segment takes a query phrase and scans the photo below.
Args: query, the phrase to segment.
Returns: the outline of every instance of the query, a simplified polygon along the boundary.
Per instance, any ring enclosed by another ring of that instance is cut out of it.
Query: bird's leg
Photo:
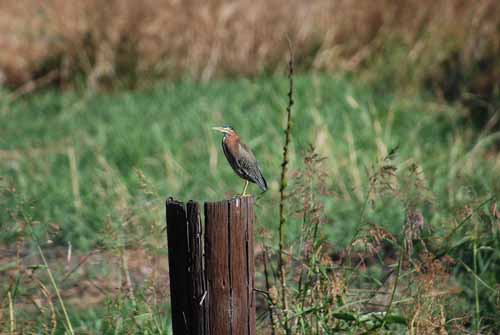
[[[243,191],[241,195],[243,197],[245,196],[246,192],[246,191],[249,183],[246,179],[245,184]]]

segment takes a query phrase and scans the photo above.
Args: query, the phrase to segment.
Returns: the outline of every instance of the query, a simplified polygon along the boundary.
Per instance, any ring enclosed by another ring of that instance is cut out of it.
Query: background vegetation
[[[257,197],[257,261],[259,296],[259,331],[264,334],[288,332],[304,334],[355,333],[498,333],[499,325],[500,210],[496,208],[500,191],[499,119],[500,45],[500,8],[497,1],[315,1],[212,1],[201,4],[193,1],[89,1],[82,2],[22,0],[0,2],[0,96],[0,331],[7,333],[170,333],[163,202],[170,194],[180,199],[216,200],[240,192],[243,183],[232,173],[220,149],[220,138],[209,126],[230,123],[254,150],[270,186],[270,191]],[[288,57],[287,36],[293,43],[296,67],[290,164],[286,197],[285,261],[287,288],[283,289],[277,279],[279,179],[288,84],[285,75]]]

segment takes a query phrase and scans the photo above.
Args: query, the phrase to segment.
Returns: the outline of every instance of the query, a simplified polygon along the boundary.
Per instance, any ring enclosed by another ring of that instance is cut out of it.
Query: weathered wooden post
[[[253,248],[254,197],[237,198],[217,202],[205,203],[204,211],[205,219],[204,236],[203,240],[198,203],[189,202],[186,209],[183,203],[169,199],[166,205],[172,315],[173,335],[255,335],[254,257]]]
[[[169,267],[173,333],[191,335],[206,334],[207,325],[206,310],[206,304],[202,299],[206,291],[206,286],[203,265],[203,253],[199,207],[197,203],[189,201],[186,208],[184,204],[171,198],[167,200],[166,207]]]

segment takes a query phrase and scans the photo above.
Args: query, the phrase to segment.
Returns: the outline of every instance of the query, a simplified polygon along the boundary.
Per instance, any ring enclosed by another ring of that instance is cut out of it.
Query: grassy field
[[[288,83],[284,77],[265,77],[252,80],[240,79],[215,81],[204,84],[187,80],[174,84],[161,84],[147,91],[104,94],[48,91],[11,102],[6,91],[0,101],[0,231],[1,250],[7,254],[21,254],[20,258],[12,258],[12,266],[1,267],[3,316],[0,320],[0,330],[9,330],[8,296],[16,286],[19,302],[39,293],[37,287],[22,287],[21,273],[37,258],[37,243],[46,252],[61,290],[66,292],[89,276],[102,284],[103,272],[114,273],[95,264],[87,271],[79,271],[68,280],[61,282],[76,259],[63,266],[70,245],[74,258],[97,250],[119,261],[101,261],[110,267],[122,268],[119,260],[125,251],[132,260],[138,251],[147,261],[165,262],[164,201],[169,195],[179,199],[216,200],[241,192],[243,183],[230,169],[220,147],[221,137],[210,126],[231,124],[254,150],[271,189],[257,200],[257,235],[259,244],[275,250],[278,219],[279,179],[283,139],[284,113]],[[293,114],[290,190],[300,190],[307,171],[314,173],[311,190],[322,209],[319,239],[332,260],[353,247],[360,254],[378,239],[398,245],[409,239],[404,230],[409,208],[423,215],[422,239],[432,255],[443,253],[452,260],[445,270],[449,292],[435,307],[444,306],[444,323],[449,331],[457,327],[494,332],[498,325],[498,285],[500,273],[499,222],[493,207],[500,193],[500,157],[498,150],[499,133],[481,133],[467,126],[460,107],[442,104],[422,96],[397,97],[386,91],[375,91],[345,76],[304,75],[295,78],[295,104]],[[67,292],[71,320],[77,332],[125,331],[127,317],[131,312],[125,295],[107,297],[108,307],[92,304],[73,305]],[[132,278],[138,301],[144,301],[144,311],[135,315],[133,326],[157,334],[168,328],[168,309],[162,307],[166,300],[155,302],[153,310],[146,310],[151,295],[147,289],[156,271],[147,272]],[[387,256],[372,266],[358,266],[355,279],[347,287],[352,290],[385,288],[384,276],[399,263],[391,243],[380,252]],[[301,191],[288,198],[287,238],[292,251],[303,230],[299,208]],[[393,308],[408,321],[419,314],[403,303],[407,289],[395,292],[401,302]],[[311,145],[324,160],[317,163],[319,170],[313,170],[304,157],[311,156]],[[399,266],[409,278],[419,271],[403,265],[400,256]],[[352,313],[362,314],[372,310],[364,305],[353,305]],[[57,313],[58,329],[63,330],[63,317],[54,297]],[[18,324],[31,312],[19,306]],[[52,291],[43,270],[38,270],[39,279]],[[26,327],[38,327],[48,321],[42,318]],[[259,324],[264,334],[268,320],[260,320]]]

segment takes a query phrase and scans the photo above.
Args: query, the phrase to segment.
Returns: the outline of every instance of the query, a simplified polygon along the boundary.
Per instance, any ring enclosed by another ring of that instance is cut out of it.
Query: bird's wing
[[[265,179],[262,174],[257,161],[252,151],[244,143],[240,143],[240,156],[238,160],[237,159],[240,170],[245,174],[247,178],[254,182],[263,190],[267,190],[267,183]]]
[[[245,144],[241,142],[239,144],[239,154],[241,158],[242,159],[243,159],[250,162],[255,162],[257,161],[253,153],[249,147]]]

